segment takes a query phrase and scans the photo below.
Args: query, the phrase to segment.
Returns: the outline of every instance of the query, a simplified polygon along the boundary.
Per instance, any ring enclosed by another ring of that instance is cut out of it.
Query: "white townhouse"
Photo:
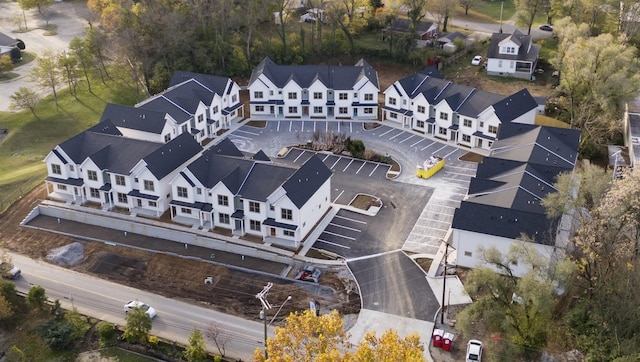
[[[305,119],[314,118],[324,119],[332,118],[362,120],[377,119],[379,85],[377,72],[365,61],[361,60],[353,66],[291,65],[277,65],[267,56],[253,71],[248,86],[250,98],[250,109],[253,117],[267,116],[272,117],[299,118]]]
[[[538,62],[541,45],[537,44],[533,44],[531,36],[522,33],[516,29],[513,34],[499,33],[493,33],[491,39],[487,54],[487,74],[492,75],[509,76],[528,79],[532,78]]]
[[[170,193],[169,181],[185,163],[202,151],[202,147],[188,134],[183,134],[165,144],[126,138],[114,134],[104,133],[103,123],[91,128],[56,146],[46,157],[48,176],[45,181],[47,186],[47,193],[50,198],[81,204],[92,202],[100,204],[103,209],[111,209],[115,207],[125,208],[132,212],[158,217],[168,208]]]
[[[507,123],[515,123],[534,124],[537,106],[537,102],[526,89],[505,97],[505,96],[483,91],[444,80],[434,68],[426,68],[421,71],[395,82],[384,91],[385,103],[383,107],[383,120],[399,123],[404,127],[447,141],[472,148],[490,149],[496,138],[500,125]]]
[[[531,239],[537,251],[552,262],[559,253],[565,250],[567,230],[561,231],[561,220],[564,229],[571,223],[562,218],[549,218],[541,202],[546,195],[557,191],[553,184],[560,173],[573,172],[577,159],[580,132],[576,130],[512,123],[501,126],[499,140],[494,143],[490,156],[484,158],[471,182],[467,195],[455,212],[452,224],[452,245],[457,251],[457,265],[469,268],[484,265],[477,248],[496,247],[501,253],[506,254],[513,243],[521,242],[523,234]],[[512,266],[517,276],[527,273],[527,266],[516,264]]]
[[[105,108],[98,123],[104,127],[112,126],[116,128],[123,137],[161,143],[165,143],[178,136],[180,127],[177,123],[169,114],[149,109],[135,107],[108,103]]]
[[[174,221],[189,224],[195,224],[207,229],[220,228],[229,230],[235,235],[253,235],[259,237],[266,242],[280,242],[297,247],[327,211],[330,206],[330,182],[332,173],[318,157],[314,156],[298,169],[274,165],[262,151],[247,159],[228,139],[224,139],[182,170],[171,182],[172,189],[171,214]]]

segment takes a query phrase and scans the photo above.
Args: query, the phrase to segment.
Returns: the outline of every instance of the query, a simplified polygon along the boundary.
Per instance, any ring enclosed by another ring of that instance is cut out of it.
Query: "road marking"
[[[402,143],[414,137],[414,135],[410,135],[409,137],[399,142],[400,143]]]
[[[280,130],[280,121],[278,121],[277,124],[277,132],[281,131]]]
[[[403,132],[405,131],[402,131],[396,135],[391,137],[391,138],[388,139],[391,140],[392,140],[397,137],[405,133]]]
[[[296,163],[299,158],[304,154],[305,154],[305,151],[302,151],[299,156],[296,157],[293,162]]]
[[[369,177],[371,177],[375,171],[376,171],[379,166],[379,164],[376,164],[375,168],[373,169],[369,175]]]
[[[345,226],[343,225],[337,224],[330,222],[329,225],[331,225],[345,229],[352,231],[361,232],[362,230]]]
[[[392,128],[390,129],[386,132],[385,132],[378,136],[381,137],[395,130]]]
[[[444,156],[444,158],[446,158],[452,154],[458,151],[458,149],[453,149],[455,150],[451,152]]]
[[[350,124],[350,132],[353,133],[353,122],[348,123]]]
[[[336,215],[335,218],[340,218],[342,219],[351,221],[363,224],[367,224],[367,222],[355,219],[349,218],[344,216]]]
[[[333,170],[335,166],[341,159],[341,157],[337,157],[339,158],[335,161],[335,163],[329,168]]]
[[[301,123],[301,132],[304,132],[304,126],[305,122],[303,120]]]
[[[234,133],[234,134],[229,135],[230,138],[236,138],[241,139],[252,140],[253,138],[242,136],[238,135]]]
[[[333,203],[335,203],[338,198],[346,191],[344,190],[342,190],[338,196],[333,200]]]
[[[425,140],[427,139],[423,138],[418,141],[410,145],[410,147],[413,147]]]
[[[313,123],[313,132],[317,131],[316,130],[316,127],[317,123],[315,120]]]
[[[443,146],[432,153],[436,154],[441,150],[449,146],[446,145],[443,145]]]
[[[433,142],[428,145],[422,148],[421,147],[421,151],[423,151],[433,145],[437,143],[435,142]]]
[[[290,124],[289,128],[289,132],[293,131],[292,130],[292,127],[293,123],[291,120],[289,123]]]
[[[356,174],[359,174],[360,170],[368,163],[364,162],[363,163],[357,171]]]
[[[261,134],[252,132],[241,130],[243,129],[238,129],[237,132],[246,133],[252,135],[258,136]]]
[[[342,238],[344,238],[350,240],[355,240],[355,238],[346,236],[339,234],[328,231],[327,232],[326,230],[322,232],[324,233],[335,236]]]
[[[327,158],[331,156],[332,155],[328,154],[326,156],[322,161],[324,162]]]
[[[328,132],[329,130],[329,122],[325,122],[325,132]]]
[[[344,173],[350,165],[354,162],[354,159],[351,159],[351,160],[348,164],[343,170]]]
[[[373,258],[380,256],[387,255],[393,253],[400,252],[403,250],[399,249],[397,249],[395,250],[389,251],[376,254],[369,255],[365,256],[346,259],[347,262],[362,260]]]
[[[320,242],[328,244],[339,247],[347,249],[351,249],[349,248],[351,247],[343,245],[327,241],[321,239],[317,239],[316,242]]]

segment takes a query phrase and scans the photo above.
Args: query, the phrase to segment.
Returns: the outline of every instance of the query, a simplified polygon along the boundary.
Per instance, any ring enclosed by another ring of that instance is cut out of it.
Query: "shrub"
[[[103,322],[98,323],[97,328],[100,338],[100,347],[105,347],[112,346],[116,344],[116,340],[117,334],[114,325],[110,323],[102,321]]]

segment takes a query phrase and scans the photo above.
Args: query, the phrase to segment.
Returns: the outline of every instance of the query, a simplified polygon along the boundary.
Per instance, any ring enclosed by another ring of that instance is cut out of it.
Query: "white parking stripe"
[[[425,140],[423,137],[422,139],[421,139],[413,144],[409,146],[412,147],[413,147]]]
[[[335,203],[338,198],[346,191],[344,190],[342,190],[338,196],[333,200],[333,203]]]
[[[329,225],[331,225],[345,229],[358,232],[361,232],[362,230],[345,226],[343,225],[337,224],[330,222]]]
[[[422,148],[421,147],[421,151],[423,151],[433,145],[437,143],[435,142],[432,143]]]
[[[405,133],[403,132],[405,131],[402,131],[396,135],[391,137],[391,138],[388,139],[391,140],[392,140],[397,137]]]
[[[327,241],[321,239],[317,239],[316,242],[320,242],[332,245],[343,248],[348,249],[350,249],[350,247],[335,243]]]
[[[325,128],[325,132],[328,132],[329,130],[329,122],[324,123],[326,124]]]
[[[402,143],[414,137],[414,135],[410,135],[409,137],[399,142],[400,143]]]
[[[367,224],[367,222],[359,220],[346,217],[338,215],[336,215],[335,218],[338,218],[351,221],[354,222],[363,224]]]
[[[351,159],[351,160],[348,164],[343,170],[344,173],[350,165],[354,162],[354,159]]]
[[[377,169],[379,166],[379,164],[376,164],[376,166],[371,172],[369,175],[369,177],[373,175],[373,174]]]
[[[368,163],[364,162],[357,171],[356,174],[359,174],[360,170]]]
[[[278,121],[277,124],[277,130],[279,133],[280,127],[280,121]]]
[[[300,157],[303,157],[301,156],[307,152],[303,151],[304,152],[300,153],[300,155],[295,158],[293,162],[295,163]]]
[[[436,154],[443,149],[449,146],[445,145],[443,145],[443,146],[435,151],[434,150],[434,154]]]
[[[231,134],[229,137],[240,139],[252,140],[254,138],[242,136],[235,134]]]
[[[355,238],[346,236],[339,234],[330,232],[325,230],[325,231],[322,232],[330,235],[339,236],[337,237],[344,238],[350,240],[355,240]]]
[[[452,154],[457,152],[459,150],[457,149],[453,149],[455,150],[451,152],[444,156],[444,158],[446,158]]]
[[[353,122],[348,123],[350,124],[350,132],[353,133]]]
[[[336,161],[330,168],[330,169],[334,170],[333,169],[337,163],[341,160],[341,157],[339,157]]]
[[[305,121],[301,122],[301,132],[304,132],[304,126],[305,122],[303,122]]]
[[[324,162],[327,158],[331,156],[332,155],[328,154],[326,156],[322,161]]]
[[[294,122],[290,121],[289,132],[291,132],[292,131],[292,127],[293,123]]]
[[[381,137],[395,130],[392,128],[390,129],[386,132],[385,132],[378,136]]]
[[[235,132],[246,133],[252,135],[259,136],[259,133],[257,133],[241,130],[243,129],[239,129]]]
[[[317,122],[315,120],[313,123],[313,129],[314,133],[316,130],[316,126]]]

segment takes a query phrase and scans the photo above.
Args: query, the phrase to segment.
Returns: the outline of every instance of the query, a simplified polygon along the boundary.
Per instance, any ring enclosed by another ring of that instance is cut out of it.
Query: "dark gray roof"
[[[163,91],[162,96],[170,100],[186,110],[191,114],[195,114],[200,101],[207,106],[211,105],[215,94],[215,92],[194,79],[191,79],[168,88],[164,93]]]
[[[183,108],[174,102],[162,96],[158,96],[153,98],[150,98],[142,103],[138,104],[137,107],[141,108],[169,114],[179,125],[189,120],[193,115]]]
[[[323,184],[332,176],[332,172],[321,160],[317,155],[314,155],[294,174],[291,177],[283,186],[288,196],[295,205],[300,209],[318,189]]]
[[[261,150],[260,150],[255,154],[253,155],[252,159],[258,161],[266,161],[271,162],[271,159]]]
[[[528,112],[537,108],[538,104],[526,88],[506,97],[493,105],[496,114],[502,123],[510,122]]]
[[[255,163],[252,169],[238,193],[242,198],[264,202],[275,191],[290,177],[297,171],[292,168],[261,163]],[[291,194],[287,196],[291,198]]]
[[[1,32],[0,33],[0,46],[5,46],[10,47],[15,46],[18,42],[16,39],[9,36]]]
[[[226,91],[227,85],[230,79],[226,77],[197,73],[182,71],[175,71],[171,79],[169,86],[171,87],[189,80],[192,79],[201,84],[213,92],[219,95],[223,95]]]
[[[162,131],[166,122],[164,113],[149,109],[108,103],[105,108],[100,119],[100,123],[109,121],[117,127],[119,127],[147,132],[156,134],[160,134]]]
[[[504,98],[504,96],[498,94],[482,91],[476,89],[467,99],[460,107],[457,112],[461,115],[477,118],[480,113],[497,102],[498,102]]]
[[[541,46],[537,44],[531,44],[531,36],[522,33],[516,29],[513,34],[501,33],[493,33],[487,53],[487,58],[493,58],[511,60],[519,60],[534,61],[538,58]],[[517,54],[499,54],[500,42],[508,38],[520,46]]]
[[[120,174],[129,174],[133,166],[143,158],[164,145],[164,144],[127,138],[107,134],[85,131],[59,144],[60,148],[77,164],[82,163],[86,158],[90,158],[100,169]]]
[[[396,32],[403,32],[408,33],[411,25],[411,21],[406,18],[394,18],[391,25],[384,30],[390,30]],[[433,27],[434,23],[430,22],[420,21],[417,25],[416,30],[418,34],[423,34],[429,31]]]
[[[262,73],[275,84],[278,88],[283,88],[291,79],[303,88],[308,88],[311,84],[317,80],[321,81],[328,89],[343,90],[353,89],[354,84],[365,76],[375,87],[379,87],[377,72],[365,61],[362,59],[353,66],[291,65],[277,65],[267,56],[262,62],[255,67],[250,78],[249,85],[253,84]]]
[[[218,143],[208,148],[209,152],[216,154],[229,156],[240,157],[244,157],[244,155],[229,138],[224,138]],[[258,151],[261,152],[263,151]]]
[[[105,134],[109,134],[117,136],[122,136],[122,134],[113,123],[109,120],[105,120],[105,121],[100,122],[86,130],[88,132],[101,133]]]
[[[437,40],[440,42],[452,42],[456,39],[460,39],[465,40],[468,38],[465,34],[458,32],[450,32],[450,33],[440,36]]]
[[[146,162],[148,170],[159,180],[160,180],[179,167],[202,150],[202,147],[190,134],[184,133],[166,143],[166,144],[142,159]]]

